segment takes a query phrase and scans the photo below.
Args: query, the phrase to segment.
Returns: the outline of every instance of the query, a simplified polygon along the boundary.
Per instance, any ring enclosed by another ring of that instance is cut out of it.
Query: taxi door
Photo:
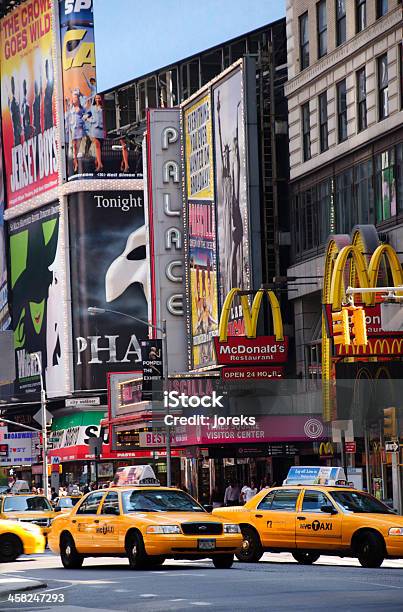
[[[95,552],[95,533],[96,529],[99,525],[100,520],[97,514],[102,500],[106,492],[98,491],[88,495],[88,496],[79,506],[75,514],[71,514],[70,525],[70,529],[74,539],[78,552],[86,553],[87,552]]]
[[[296,514],[296,547],[303,549],[316,548],[326,550],[336,550],[341,548],[342,536],[342,513],[338,512],[334,505],[326,493],[319,490],[309,489],[305,489],[300,505],[301,510]],[[324,512],[320,509],[325,506],[329,507],[329,511],[333,508],[334,513],[328,512]]]
[[[263,546],[271,548],[291,549],[295,547],[296,504],[300,493],[300,489],[289,489],[283,488],[276,490],[271,490],[268,494],[258,505],[252,515],[254,524],[258,530]]]
[[[119,495],[117,491],[107,493],[98,516],[99,523],[95,530],[95,548],[99,551],[111,553],[124,551],[124,545],[122,542],[122,518],[119,503]]]

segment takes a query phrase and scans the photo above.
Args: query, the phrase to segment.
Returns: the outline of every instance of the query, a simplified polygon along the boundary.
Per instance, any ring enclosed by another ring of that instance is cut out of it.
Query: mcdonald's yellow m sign
[[[333,456],[334,452],[333,444],[330,442],[322,442],[319,447],[319,455],[322,456]]]
[[[273,328],[276,341],[284,341],[282,317],[279,303],[275,294],[269,290],[258,290],[253,300],[251,309],[250,310],[248,295],[238,288],[233,288],[228,294],[223,304],[219,327],[219,342],[227,342],[228,336],[228,325],[231,307],[236,296],[239,294],[245,324],[246,338],[256,338],[258,318],[263,296],[266,292],[271,307],[273,323]]]

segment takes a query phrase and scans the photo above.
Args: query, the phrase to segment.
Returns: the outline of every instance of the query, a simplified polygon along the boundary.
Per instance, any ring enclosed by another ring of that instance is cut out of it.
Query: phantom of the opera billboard
[[[52,0],[28,0],[1,20],[0,25],[1,55],[1,106],[6,183],[9,208],[56,186],[58,179],[58,162],[56,145],[54,74],[54,67],[52,55]]]
[[[135,143],[123,134],[113,139],[107,138],[105,128],[104,100],[97,87],[93,8],[92,0],[83,0],[74,3],[69,0],[60,0],[59,8],[60,18],[60,33],[63,79],[63,98],[68,180],[99,178],[133,178],[142,176],[142,156],[141,145]]]
[[[12,220],[8,223],[9,245],[9,260],[11,299],[10,299],[16,363],[16,371],[15,394],[22,395],[40,390],[40,381],[37,363],[30,359],[30,354],[36,352],[40,355],[47,393],[50,398],[65,395],[66,354],[63,342],[63,301],[61,275],[63,253],[59,228],[59,206],[54,203]]]
[[[141,364],[141,340],[148,338],[148,327],[127,317],[104,312],[92,316],[88,311],[88,307],[114,310],[148,321],[149,280],[149,265],[146,253],[146,234],[143,191],[104,191],[100,192],[82,192],[69,196],[70,261],[71,277],[73,332],[74,383],[76,390],[107,389],[107,373],[113,371],[122,372],[138,369]]]
[[[190,367],[195,370],[216,364],[216,359],[212,339],[217,333],[219,316],[226,296],[233,287],[248,290],[260,286],[258,265],[253,273],[252,261],[260,260],[260,227],[259,216],[255,212],[259,205],[252,196],[249,184],[251,168],[257,165],[256,123],[254,119],[256,108],[256,95],[249,83],[255,83],[255,63],[240,60],[219,78],[213,80],[189,101],[182,104],[182,122],[184,153],[184,208],[187,237],[185,253],[186,258],[188,287],[189,343]],[[229,316],[228,335],[244,335],[244,324],[239,304],[235,303]],[[255,246],[251,245],[251,220],[253,216]]]

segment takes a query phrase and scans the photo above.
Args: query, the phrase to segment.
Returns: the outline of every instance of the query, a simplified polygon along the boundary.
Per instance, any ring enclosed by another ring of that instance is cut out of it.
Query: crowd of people
[[[216,486],[213,490],[210,499],[210,503],[214,508],[222,506],[236,506],[245,504],[260,491],[271,486],[266,478],[261,481],[259,489],[256,485],[256,482],[252,479],[247,483],[240,487],[238,482],[234,480],[229,481],[224,493]]]

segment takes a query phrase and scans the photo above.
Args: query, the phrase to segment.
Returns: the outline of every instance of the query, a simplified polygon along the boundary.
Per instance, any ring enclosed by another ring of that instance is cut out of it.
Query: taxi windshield
[[[42,511],[51,511],[52,509],[50,504],[47,499],[43,497],[33,496],[9,496],[4,499],[4,503],[3,512],[19,512]]]
[[[367,513],[390,514],[394,514],[393,511],[380,501],[368,494],[352,491],[331,491],[331,495],[336,502],[345,510],[355,513]]]
[[[124,513],[137,512],[166,512],[170,511],[189,512],[205,512],[204,508],[197,503],[191,496],[186,493],[181,491],[159,490],[145,490],[141,491],[127,491],[122,494]]]

